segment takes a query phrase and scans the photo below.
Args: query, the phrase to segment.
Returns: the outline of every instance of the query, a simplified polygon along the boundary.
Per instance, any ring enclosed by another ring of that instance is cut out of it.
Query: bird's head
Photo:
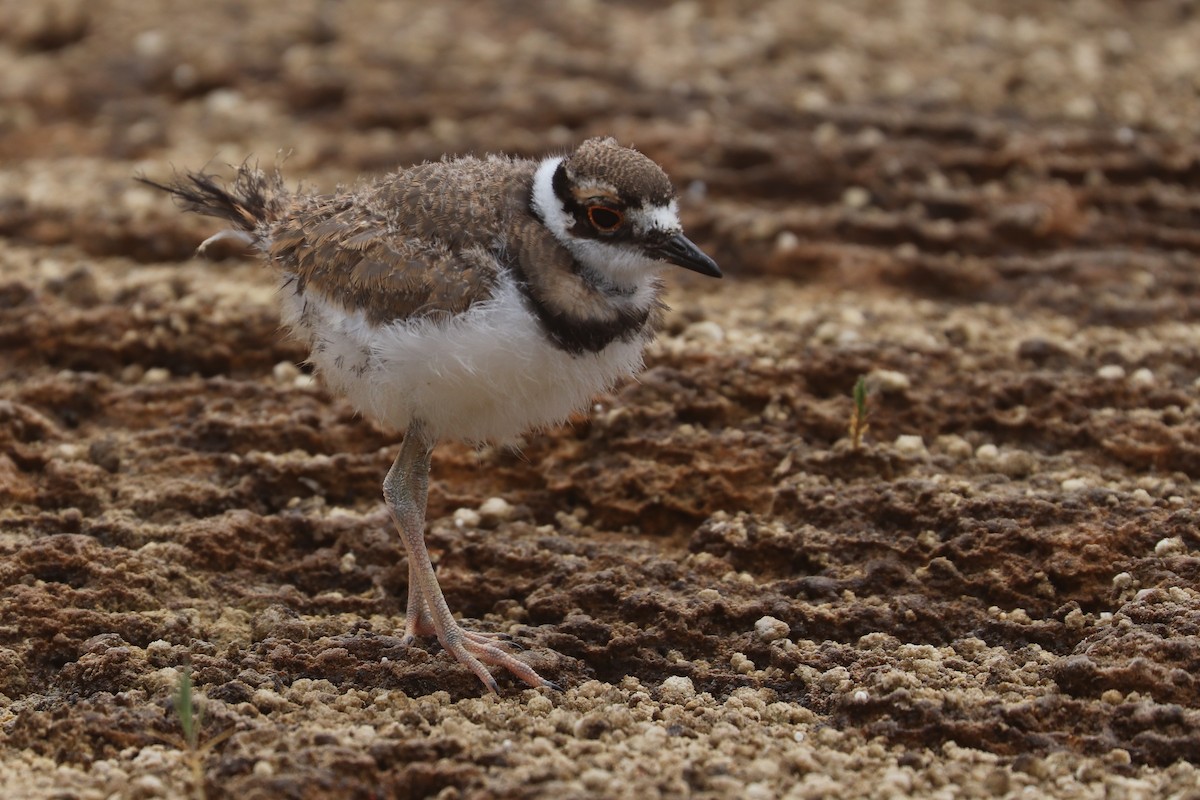
[[[545,225],[580,264],[617,284],[636,284],[657,273],[666,262],[715,278],[723,277],[717,264],[682,233],[675,192],[666,174],[655,162],[631,148],[622,147],[612,138],[592,138],[582,143],[568,156],[546,158],[538,168],[533,185],[533,206]]]

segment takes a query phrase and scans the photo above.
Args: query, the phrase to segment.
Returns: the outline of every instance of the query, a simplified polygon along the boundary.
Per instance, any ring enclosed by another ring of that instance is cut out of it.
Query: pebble
[[[1149,368],[1140,368],[1133,372],[1130,378],[1131,383],[1142,386],[1150,386],[1156,383],[1156,379],[1154,374]]]
[[[503,498],[493,497],[484,501],[477,510],[482,524],[489,528],[509,520],[514,516],[515,508]]]
[[[685,340],[715,343],[725,341],[725,331],[720,325],[712,321],[698,321],[687,326],[682,335]]]
[[[737,674],[749,675],[755,672],[756,668],[754,663],[743,653],[736,652],[731,655],[730,662],[732,667]]]
[[[844,191],[842,197],[842,204],[852,209],[861,209],[866,207],[871,201],[871,195],[869,191],[863,187],[851,186]]]
[[[866,378],[867,385],[884,394],[892,394],[902,392],[911,388],[911,380],[906,374],[895,370],[878,369],[871,372]]]
[[[453,517],[454,523],[457,528],[478,528],[481,524],[482,518],[479,512],[473,509],[465,508],[458,508],[453,513]]]
[[[787,252],[795,249],[800,243],[799,237],[794,232],[784,230],[777,235],[775,242],[775,250],[778,252]]]
[[[1175,555],[1180,555],[1186,553],[1187,549],[1181,537],[1173,537],[1159,540],[1156,544],[1154,550],[1156,556],[1161,557],[1165,557]]]
[[[911,457],[919,457],[928,455],[928,451],[922,437],[918,435],[900,435],[895,439],[894,446],[898,453]]]
[[[970,458],[974,451],[969,442],[960,436],[952,434],[938,436],[935,442],[936,448],[957,461],[962,461]]]
[[[692,680],[685,676],[674,676],[664,679],[660,685],[660,693],[663,701],[670,703],[681,703],[696,696],[696,691]]]
[[[786,638],[790,632],[790,628],[787,623],[772,616],[764,616],[757,620],[754,626],[755,634],[762,640],[766,642],[771,642],[780,640]]]
[[[293,363],[289,361],[282,361],[273,366],[272,373],[276,381],[283,383],[294,381],[301,373],[300,369]]]
[[[169,370],[159,367],[153,367],[145,371],[141,377],[140,382],[145,385],[155,385],[167,383],[171,377]]]
[[[1111,381],[1115,381],[1124,379],[1126,375],[1125,369],[1119,365],[1111,364],[1100,367],[1096,372],[1096,376],[1101,379]]]
[[[989,443],[980,446],[975,452],[975,457],[981,462],[985,464],[990,464],[994,463],[998,460],[999,450],[997,446]]]

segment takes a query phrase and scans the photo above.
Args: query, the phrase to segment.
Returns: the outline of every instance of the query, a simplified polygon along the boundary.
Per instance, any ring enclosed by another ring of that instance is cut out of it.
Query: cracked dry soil
[[[1200,797],[1200,495],[1200,188],[1199,15],[1193,2],[694,2],[644,7],[628,3],[136,2],[132,0],[0,2],[0,786],[9,798],[207,797]],[[407,569],[382,505],[379,485],[400,441],[325,394],[298,365],[305,354],[281,336],[270,275],[236,251],[196,260],[193,247],[214,229],[130,181],[133,174],[287,156],[287,178],[324,188],[450,151],[541,153],[603,132],[660,160],[683,189],[684,224],[728,271],[719,286],[672,275],[669,320],[643,374],[562,429],[526,438],[519,450],[438,448],[427,535],[450,606],[486,628],[517,634],[531,663],[566,692],[528,691],[502,675],[503,696],[491,697],[433,642],[399,647]],[[171,696],[189,664],[205,711],[199,752],[181,750]],[[857,376],[871,386],[869,428],[857,449],[846,436]]]

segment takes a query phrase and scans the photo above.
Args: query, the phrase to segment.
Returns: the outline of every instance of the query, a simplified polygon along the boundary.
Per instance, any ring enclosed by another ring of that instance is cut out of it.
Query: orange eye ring
[[[587,212],[588,219],[594,228],[601,232],[608,233],[616,231],[624,222],[624,215],[619,209],[609,206],[597,205],[588,207]]]

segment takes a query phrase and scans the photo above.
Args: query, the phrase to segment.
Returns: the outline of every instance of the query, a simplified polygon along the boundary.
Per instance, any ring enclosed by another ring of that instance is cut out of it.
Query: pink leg
[[[437,632],[422,594],[417,588],[420,584],[415,561],[409,560],[409,594],[406,615],[405,634],[401,641],[405,645],[411,644],[418,636],[436,636]],[[464,637],[480,644],[492,644],[520,649],[520,647],[508,634],[472,631],[463,629]]]
[[[404,640],[411,641],[412,637],[432,632],[447,651],[476,675],[491,692],[498,693],[498,686],[485,664],[502,667],[531,686],[556,688],[554,684],[542,678],[530,667],[503,650],[490,635],[466,630],[454,619],[438,583],[424,540],[424,527],[428,490],[430,458],[434,442],[428,439],[420,423],[416,420],[409,426],[400,453],[385,479],[383,490],[389,511],[406,547],[410,578],[408,610]]]

